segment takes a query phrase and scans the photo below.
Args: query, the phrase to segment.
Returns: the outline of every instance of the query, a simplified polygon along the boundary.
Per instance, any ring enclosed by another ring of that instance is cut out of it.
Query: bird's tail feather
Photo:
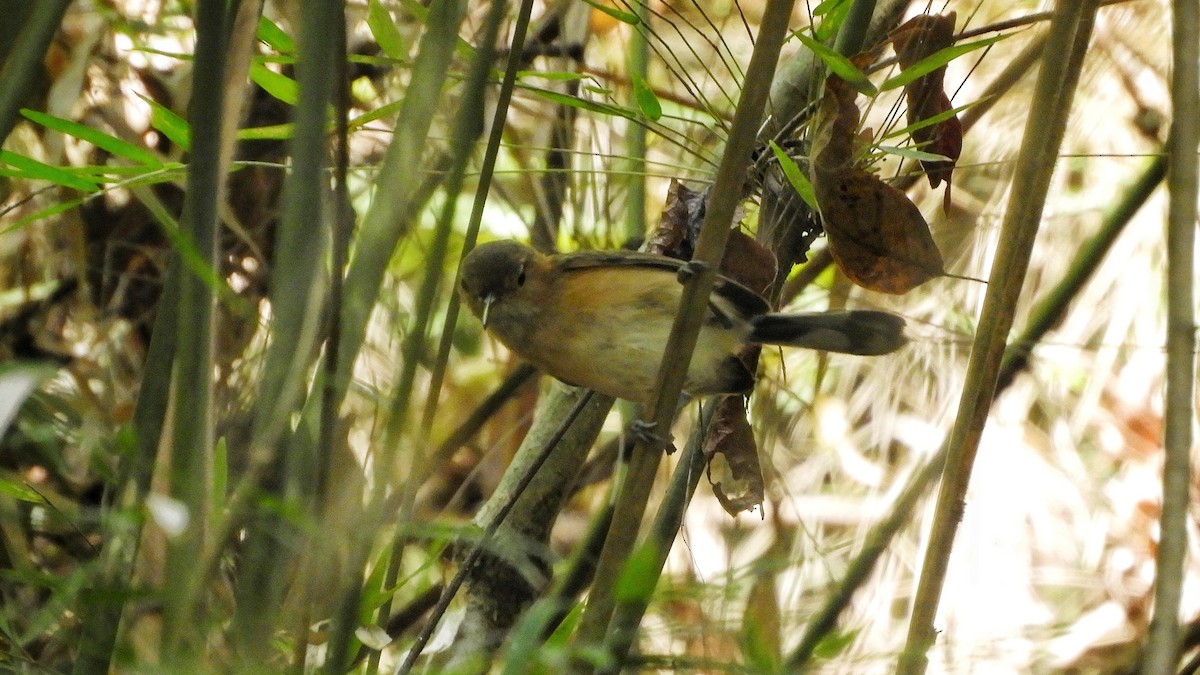
[[[849,310],[817,313],[780,313],[761,315],[751,320],[752,329],[747,341],[756,343],[798,347],[859,355],[877,355],[889,353],[902,347],[908,341],[903,333],[905,322],[903,318],[886,312],[869,310]]]

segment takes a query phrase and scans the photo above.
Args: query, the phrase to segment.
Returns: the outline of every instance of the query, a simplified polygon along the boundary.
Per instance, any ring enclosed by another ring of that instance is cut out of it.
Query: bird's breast
[[[681,296],[681,288],[674,275],[660,270],[648,271],[619,267],[571,271],[561,275],[552,292],[538,294],[542,299],[536,310],[498,312],[494,332],[501,341],[527,360],[558,379],[627,400],[646,402],[650,397]],[[709,316],[702,329],[684,389],[702,395],[726,390],[723,364],[736,350],[747,327],[717,320]]]

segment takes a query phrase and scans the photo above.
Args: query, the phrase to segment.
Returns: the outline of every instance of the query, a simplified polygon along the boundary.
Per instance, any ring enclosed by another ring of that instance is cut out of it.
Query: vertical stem
[[[399,241],[409,230],[425,198],[421,159],[426,140],[441,101],[441,92],[452,61],[467,3],[462,0],[431,3],[393,138],[376,182],[373,200],[362,221],[344,279],[338,348],[339,352],[333,394],[325,397],[340,406],[349,388],[352,367],[365,338],[367,325],[390,261]],[[358,572],[365,568],[378,522],[370,522],[350,534],[347,571],[339,580],[345,588],[332,621],[325,671],[341,673],[351,661],[354,631],[357,627],[361,590]],[[382,446],[375,466],[393,467],[397,449]],[[386,470],[381,470],[371,504],[383,504]],[[379,509],[371,511],[371,518],[379,518]]]
[[[251,453],[262,453],[271,467],[264,490],[284,504],[293,504],[308,518],[314,518],[318,465],[315,443],[286,442],[289,418],[303,403],[321,323],[327,244],[325,225],[330,211],[326,208],[329,189],[326,132],[327,112],[333,93],[344,18],[341,3],[324,0],[300,4],[297,62],[298,101],[295,110],[295,135],[290,144],[291,170],[285,180],[282,215],[277,230],[271,283],[272,335],[255,406]],[[262,667],[269,657],[282,597],[297,553],[303,549],[303,534],[295,522],[279,515],[277,508],[259,508],[249,523],[238,572],[237,605],[232,635],[242,667],[254,670]],[[300,427],[295,436],[308,434],[307,427]],[[246,19],[257,25],[258,12]]]
[[[194,615],[196,561],[202,558],[211,474],[214,329],[215,289],[191,271],[180,265],[178,306],[159,310],[176,312],[177,347],[172,386],[174,409],[170,483],[171,495],[185,507],[188,520],[182,532],[169,541],[166,562],[164,652],[169,662],[186,663],[187,655],[200,646],[206,633],[204,622]],[[227,3],[223,0],[200,0],[197,4],[194,91],[206,93],[192,97],[189,112],[193,143],[182,222],[196,249],[210,269],[219,270],[218,245],[218,206],[222,200],[223,179],[220,160],[227,33]]]
[[[916,593],[906,646],[898,665],[899,673],[923,673],[927,665],[926,654],[937,638],[934,623],[953,543],[964,509],[967,485],[995,392],[1007,335],[1010,331],[1052,175],[1090,35],[1098,2],[1094,0],[1060,0],[1056,7],[1016,167],[1014,180],[982,312],[980,316],[958,413],[948,444],[947,459],[929,546]]]
[[[476,180],[476,188],[472,209],[464,236],[462,258],[475,246],[501,145],[517,74],[522,67],[524,50],[532,9],[532,0],[522,0],[512,30],[512,41],[503,77],[499,88],[487,143]],[[455,327],[460,308],[459,296],[452,293],[442,328],[442,337],[430,376],[429,394],[422,417],[421,434],[427,435],[432,426],[438,403],[447,361],[453,340]]]
[[[30,4],[32,12],[24,7],[25,15],[6,15],[6,27],[20,25],[21,29],[14,38],[10,49],[0,54],[0,108],[0,144],[6,139],[18,120],[19,112],[43,66],[43,59],[69,5],[71,0],[42,0]],[[9,21],[18,21],[22,23],[14,24]]]
[[[1173,18],[1172,128],[1168,145],[1168,171],[1169,205],[1167,233],[1167,332],[1165,422],[1165,460],[1163,470],[1163,498],[1160,545],[1158,550],[1154,613],[1142,673],[1149,675],[1174,673],[1181,639],[1178,617],[1188,542],[1186,526],[1192,477],[1190,462],[1194,408],[1193,393],[1195,374],[1194,256],[1198,187],[1197,145],[1200,140],[1200,120],[1195,111],[1200,108],[1200,9],[1196,0],[1175,0]]]
[[[644,420],[663,433],[668,433],[725,246],[736,206],[743,192],[741,187],[765,108],[780,49],[786,36],[793,0],[768,0],[740,99],[737,106],[728,141],[719,166],[696,247],[693,263],[687,269],[691,275],[684,283],[683,294],[658,372],[655,398],[647,408]],[[663,452],[660,443],[640,441],[634,449],[627,478],[618,495],[612,527],[597,566],[596,581],[579,629],[579,639],[586,643],[599,643],[607,631],[614,608],[614,586],[624,562],[633,549]]]
[[[624,236],[628,239],[644,236],[646,228],[646,185],[645,174],[647,143],[647,128],[642,124],[627,120],[626,126],[628,130],[626,163],[629,171],[626,177],[627,191]],[[631,36],[628,68],[631,79],[639,78],[648,85],[649,43],[646,32],[651,18],[649,2],[641,2],[633,4],[633,9],[640,22],[641,29],[634,29]]]
[[[848,13],[839,31],[835,46],[837,52],[847,57],[852,56],[862,50],[873,12],[875,11],[876,0],[855,0]]]
[[[653,564],[646,567],[646,574],[653,574],[656,580],[661,577],[662,571],[673,544],[680,530],[686,509],[692,498],[705,466],[704,442],[714,413],[718,406],[716,398],[702,408],[693,431],[676,467],[670,483],[663,496],[662,506],[658,512],[646,540],[641,546],[651,546],[655,552]],[[607,640],[607,651],[613,658],[611,665],[602,669],[601,673],[614,674],[623,667],[651,598],[647,595],[634,601],[624,601],[616,605]]]

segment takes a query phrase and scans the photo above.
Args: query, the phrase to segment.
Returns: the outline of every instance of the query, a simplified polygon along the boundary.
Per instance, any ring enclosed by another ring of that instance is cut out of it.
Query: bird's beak
[[[481,321],[484,328],[487,328],[491,304],[496,300],[495,294],[488,294],[483,299],[483,309],[481,315]]]

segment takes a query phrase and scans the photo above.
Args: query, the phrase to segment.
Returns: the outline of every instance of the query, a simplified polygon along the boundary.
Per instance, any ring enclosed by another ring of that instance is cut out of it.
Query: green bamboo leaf
[[[882,141],[899,136],[910,135],[916,130],[937,124],[956,115],[960,112],[985,100],[991,97],[986,97],[977,101],[953,108],[934,115],[902,128],[891,131],[882,137]]]
[[[177,163],[170,163],[155,171],[146,171],[144,167],[80,167],[77,173],[86,177],[93,174],[98,177],[99,182],[107,182],[108,177],[130,176],[112,186],[134,188],[141,186],[180,180],[184,174],[184,165]],[[28,215],[5,227],[0,228],[0,235],[19,230],[28,225],[39,220],[51,217],[70,210],[99,194],[94,192],[76,199],[59,201],[39,211]]]
[[[933,153],[925,152],[912,147],[899,147],[895,146],[877,145],[880,151],[914,160],[923,161],[953,161],[945,156]]]
[[[633,120],[640,119],[639,112],[633,109],[611,104],[587,100],[544,89],[522,85],[522,88],[553,103],[569,106],[584,111],[620,117]]]
[[[275,23],[266,17],[260,17],[257,35],[258,39],[269,46],[275,51],[282,54],[294,54],[296,50],[296,46],[292,38]]]
[[[1011,33],[998,35],[974,42],[949,46],[938,51],[919,61],[895,76],[885,81],[880,87],[880,91],[887,91],[901,87],[914,81],[919,78],[947,65],[952,60],[970,52],[988,46],[1011,36]]]
[[[68,120],[29,109],[22,109],[21,114],[30,120],[45,127],[85,141],[112,154],[142,165],[157,168],[162,166],[161,160],[153,153],[143,148],[93,128]]]
[[[523,80],[533,78],[538,78],[553,81],[573,81],[582,80],[591,76],[587,74],[561,71],[549,71],[523,70],[517,72],[517,80]]]
[[[395,115],[399,110],[403,101],[394,101],[387,104],[375,108],[348,121],[348,129],[353,130],[359,128],[374,121]]]
[[[849,0],[826,0],[813,9],[813,16],[823,18],[814,29],[814,38],[819,42],[824,43],[833,39],[841,27],[852,4]]]
[[[0,228],[0,235],[17,231],[37,220],[50,217],[69,210],[81,204],[85,200],[81,199],[76,199],[56,203],[46,208],[22,218],[6,227]]]
[[[42,504],[44,501],[42,497],[38,492],[23,483],[0,477],[0,493],[22,502]]]
[[[873,96],[878,93],[877,88],[870,82],[869,78],[846,57],[838,53],[831,48],[801,32],[795,32],[796,37],[807,47],[834,73],[864,95]]]
[[[411,15],[417,23],[424,25],[428,17],[429,9],[418,0],[400,0],[403,9],[405,13]]]
[[[657,547],[653,541],[647,541],[636,548],[626,561],[617,580],[614,590],[614,596],[618,602],[627,603],[645,602],[651,597],[660,575],[657,559]]]
[[[662,110],[660,102],[653,90],[642,77],[636,74],[631,74],[632,89],[634,95],[634,99],[643,115],[649,119],[657,122],[662,116]]]
[[[820,17],[845,7],[850,4],[848,0],[824,0],[811,10],[813,17]]]
[[[368,12],[367,24],[376,41],[385,54],[394,59],[403,59],[407,54],[407,48],[403,37],[397,28],[389,12],[383,6],[379,0],[370,0]]]
[[[98,184],[63,168],[50,165],[14,152],[3,150],[0,154],[0,162],[7,165],[13,169],[0,168],[0,176],[5,176],[30,180],[43,180],[66,187],[88,192],[98,189]]]
[[[778,145],[773,141],[769,141],[770,147],[780,165],[783,172],[788,181],[809,207],[815,211],[819,210],[814,188],[803,172],[792,158]]]
[[[250,78],[269,94],[279,100],[294,106],[298,99],[298,86],[295,80],[269,69],[261,62],[257,60],[250,65]]]
[[[241,129],[236,133],[237,140],[286,140],[291,138],[294,134],[294,125],[290,123],[271,125]]]
[[[616,8],[600,2],[596,0],[584,0],[588,5],[618,21],[634,26],[641,24],[640,18],[634,13],[622,11]]]
[[[151,126],[184,151],[190,150],[190,127],[187,121],[173,111],[152,99],[138,94],[139,97],[151,107]]]
[[[842,654],[854,641],[857,637],[859,633],[858,628],[844,632],[831,632],[817,644],[813,651],[813,655],[822,659],[832,659]]]

